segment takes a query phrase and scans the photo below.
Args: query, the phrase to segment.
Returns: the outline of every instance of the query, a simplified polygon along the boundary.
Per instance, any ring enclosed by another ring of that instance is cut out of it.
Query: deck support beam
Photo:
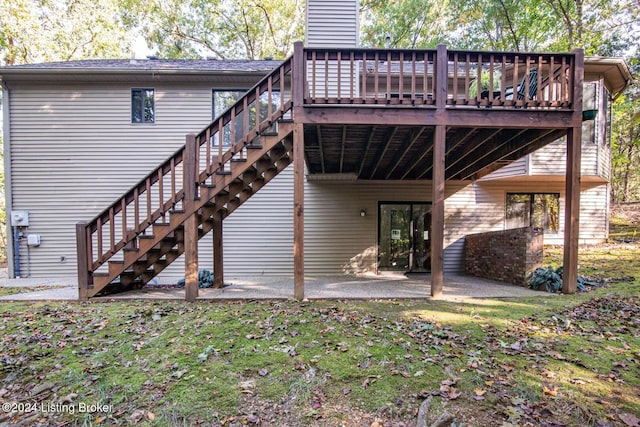
[[[445,179],[444,169],[445,167],[445,150],[446,126],[436,126],[434,135],[433,158],[432,203],[431,242],[431,296],[436,298],[441,296],[443,288],[443,275],[444,221]]]
[[[198,296],[198,287],[199,283],[198,272],[198,220],[197,215],[195,212],[184,221],[184,251],[185,273],[185,299],[188,301],[194,301]],[[196,185],[198,170],[196,162],[198,146],[194,135],[189,133],[186,137],[185,148],[185,152],[183,162],[184,204],[184,209],[188,212],[194,209],[197,194]]]
[[[431,235],[431,295],[433,299],[442,296],[443,286],[444,230],[445,171],[446,135],[446,127],[443,123],[435,126],[433,145],[433,157],[432,168],[433,172],[432,183],[432,212]],[[436,107],[439,112],[445,112],[448,86],[447,68],[447,51],[445,45],[438,45],[436,57],[435,95],[436,99]]]
[[[76,223],[77,262],[78,282],[79,301],[87,301],[89,288],[90,278],[89,272],[88,248],[91,243],[88,240],[87,226],[86,222]]]
[[[565,202],[565,221],[563,258],[563,281],[562,292],[568,294],[576,292],[577,286],[578,253],[579,239],[580,183],[581,135],[581,127],[569,129],[567,133],[567,152]]]
[[[567,145],[565,195],[565,227],[563,257],[563,283],[562,292],[568,294],[575,293],[577,289],[577,282],[579,234],[580,188],[582,136],[583,85],[584,75],[584,51],[580,49],[575,49],[575,63],[573,81],[573,126],[567,129]]]
[[[198,266],[198,225],[197,216],[194,212],[184,223],[184,241],[185,249],[184,253],[185,257],[185,299],[190,302],[195,301],[198,296],[199,287]]]
[[[212,230],[213,234],[213,260],[214,280],[213,287],[218,289],[224,287],[224,277],[223,254],[223,222],[221,212],[217,212],[212,216],[213,226]]]
[[[296,124],[293,131],[294,181],[294,246],[293,250],[294,254],[294,298],[299,301],[304,300],[304,138],[303,124]]]
[[[304,130],[303,119],[304,111],[305,71],[304,48],[302,42],[295,42],[294,47],[294,57],[292,66],[293,104],[293,160],[294,172],[293,229],[294,285],[294,298],[299,301],[304,300],[304,173],[305,169],[304,146]]]

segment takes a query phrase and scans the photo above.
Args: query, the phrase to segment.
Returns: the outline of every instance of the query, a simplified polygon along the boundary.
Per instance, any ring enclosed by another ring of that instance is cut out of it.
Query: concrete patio
[[[363,277],[345,276],[322,276],[305,278],[305,299],[430,299],[430,274],[398,274],[388,273],[383,275]],[[293,277],[263,277],[249,277],[227,278],[227,285],[222,289],[200,289],[198,300],[230,300],[293,299]],[[548,293],[535,291],[513,285],[461,275],[446,275],[444,282],[443,294],[439,299],[443,300],[460,301],[477,298],[504,298],[534,296],[549,296]],[[7,287],[22,288],[24,292],[0,297],[0,301],[28,301],[57,300],[72,301],[78,299],[77,281],[73,279],[38,279],[34,278],[8,279],[0,279],[0,288]],[[147,286],[141,290],[131,291],[95,298],[96,301],[115,300],[185,300],[185,289],[160,286]]]

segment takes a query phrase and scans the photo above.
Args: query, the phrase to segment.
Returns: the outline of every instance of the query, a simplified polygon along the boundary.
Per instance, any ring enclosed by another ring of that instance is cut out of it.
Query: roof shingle
[[[167,71],[187,70],[200,71],[240,71],[249,72],[268,71],[277,67],[282,62],[278,60],[238,60],[194,59],[96,59],[92,60],[84,60],[28,64],[0,67],[0,70],[34,70],[57,69],[80,70],[117,70],[146,71],[150,70]]]

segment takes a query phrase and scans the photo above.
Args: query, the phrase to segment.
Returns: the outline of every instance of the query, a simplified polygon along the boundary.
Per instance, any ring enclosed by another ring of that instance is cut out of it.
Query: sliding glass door
[[[378,237],[379,259],[379,270],[387,270],[409,272],[423,272],[430,271],[430,243],[431,203],[379,203],[379,228]]]

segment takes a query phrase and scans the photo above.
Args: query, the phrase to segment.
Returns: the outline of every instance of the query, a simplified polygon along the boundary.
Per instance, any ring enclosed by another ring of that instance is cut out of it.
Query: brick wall
[[[543,229],[529,227],[468,235],[465,239],[465,273],[472,276],[485,278],[526,287],[526,275],[537,268],[542,266],[543,256]]]

